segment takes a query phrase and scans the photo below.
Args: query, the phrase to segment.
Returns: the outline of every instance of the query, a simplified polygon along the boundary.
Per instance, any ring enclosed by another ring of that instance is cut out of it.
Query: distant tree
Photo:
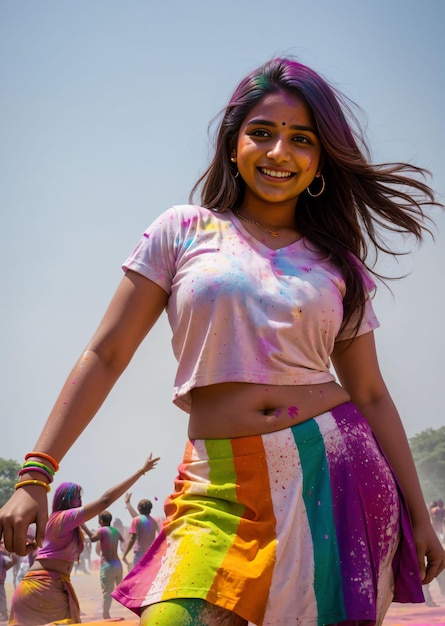
[[[19,463],[11,459],[6,459],[0,458],[0,506],[4,505],[14,492],[14,486],[17,482],[17,474],[21,467]]]
[[[429,428],[412,437],[409,441],[411,449],[417,469],[423,492],[425,499],[428,504],[434,500],[441,499],[445,500],[445,426],[438,429]]]

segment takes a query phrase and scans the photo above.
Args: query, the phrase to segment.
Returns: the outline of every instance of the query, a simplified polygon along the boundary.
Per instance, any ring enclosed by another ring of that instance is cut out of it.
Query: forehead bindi
[[[312,114],[305,100],[297,95],[284,92],[273,93],[267,95],[255,105],[246,118],[244,124],[247,125],[259,119],[268,120],[277,126],[287,127],[298,126],[303,126],[315,128],[315,126]]]

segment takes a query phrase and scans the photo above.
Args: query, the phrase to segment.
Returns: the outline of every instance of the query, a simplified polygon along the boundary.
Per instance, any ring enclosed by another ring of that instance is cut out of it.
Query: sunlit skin
[[[302,98],[284,91],[280,91],[264,97],[249,113],[240,128],[236,147],[232,154],[232,159],[237,165],[239,173],[246,185],[245,197],[239,210],[244,215],[255,219],[272,228],[293,228],[295,209],[299,197],[311,183],[319,170],[321,155],[321,144],[316,132],[315,124],[310,109]]]

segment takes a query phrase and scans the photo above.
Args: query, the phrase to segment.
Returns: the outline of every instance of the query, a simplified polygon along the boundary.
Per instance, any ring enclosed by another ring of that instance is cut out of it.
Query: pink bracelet
[[[48,483],[52,483],[53,481],[53,476],[50,474],[45,470],[39,467],[32,466],[28,466],[30,467],[23,468],[18,472],[18,476],[21,476],[29,472],[38,472],[42,474],[48,479]]]

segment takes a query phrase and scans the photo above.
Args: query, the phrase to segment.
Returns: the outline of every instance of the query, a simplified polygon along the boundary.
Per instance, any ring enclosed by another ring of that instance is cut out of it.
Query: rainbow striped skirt
[[[424,602],[409,518],[405,502],[394,476],[365,419],[352,403],[346,403],[326,413],[290,428],[263,435],[236,438],[188,441],[175,483],[175,490],[165,503],[166,520],[161,532],[147,553],[112,594],[117,600],[138,614],[148,605],[174,598],[200,598],[234,612],[256,626],[324,625],[341,622],[379,624],[391,601]]]

